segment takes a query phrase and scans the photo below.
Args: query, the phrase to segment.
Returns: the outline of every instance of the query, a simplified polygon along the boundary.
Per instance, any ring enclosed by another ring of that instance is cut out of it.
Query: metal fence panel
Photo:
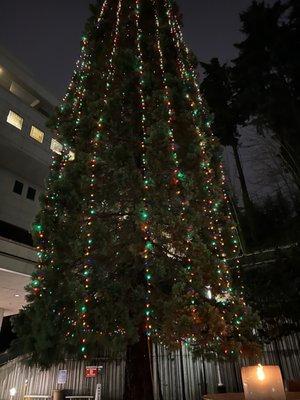
[[[125,361],[121,359],[113,361],[106,357],[106,358],[92,360],[88,362],[69,360],[46,371],[41,370],[36,367],[30,367],[20,357],[0,367],[0,400],[9,400],[9,389],[15,387],[17,391],[16,400],[21,400],[27,394],[51,395],[54,389],[64,388],[71,394],[85,395],[94,394],[97,382],[101,381],[103,385],[103,400],[122,400],[124,384],[125,366]],[[152,352],[153,380],[156,400],[200,400],[202,396],[208,392],[216,392],[217,386],[220,381],[225,385],[228,391],[242,391],[242,385],[240,373],[240,367],[250,364],[247,360],[241,359],[234,363],[216,362],[208,362],[201,359],[195,359],[189,351],[184,347],[179,351],[171,353],[165,348],[153,345]],[[285,380],[300,379],[299,336],[295,334],[265,346],[264,353],[261,362],[265,364],[276,364],[280,366]],[[96,378],[85,378],[85,369],[86,365],[103,365],[103,374]],[[57,385],[58,370],[68,370],[66,385]]]

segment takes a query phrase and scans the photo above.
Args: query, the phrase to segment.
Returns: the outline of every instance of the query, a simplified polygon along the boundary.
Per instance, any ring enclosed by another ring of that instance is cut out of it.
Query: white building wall
[[[52,113],[57,101],[34,81],[31,75],[15,60],[0,49],[0,308],[4,312],[4,316],[15,314],[26,303],[24,286],[28,284],[32,273],[36,265],[36,251],[31,246],[31,238],[29,232],[39,208],[39,198],[44,189],[53,153],[50,148],[52,133],[46,126],[47,119],[46,114]],[[23,125],[21,130],[6,122],[10,110],[23,118]],[[30,136],[32,125],[44,133],[43,143],[39,142]],[[16,180],[23,184],[22,192],[18,194],[13,191]],[[29,187],[36,191],[34,200],[27,197]]]
[[[52,134],[46,127],[47,118],[31,107],[25,104],[16,96],[0,86],[0,220],[11,224],[26,230],[30,230],[31,225],[39,209],[39,203],[38,199],[44,188],[44,183],[49,171],[52,153],[50,146],[52,138]],[[7,122],[7,117],[10,110],[21,116],[24,121],[21,131]],[[44,132],[43,144],[30,137],[30,132],[32,125]],[[13,188],[16,180],[20,181],[24,185],[23,190],[21,195],[14,193]],[[33,201],[26,198],[27,192],[30,187],[36,190],[35,200]]]
[[[22,228],[26,230],[29,230],[39,209],[39,197],[42,191],[42,187],[37,186],[21,176],[1,167],[0,168],[0,220]],[[16,179],[24,185],[21,195],[13,192]],[[34,201],[27,198],[28,187],[31,187],[36,190],[36,193]]]

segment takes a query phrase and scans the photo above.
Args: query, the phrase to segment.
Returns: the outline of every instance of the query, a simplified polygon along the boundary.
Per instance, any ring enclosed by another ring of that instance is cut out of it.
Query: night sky
[[[63,95],[79,52],[79,44],[82,31],[85,21],[89,14],[89,0],[2,0],[0,11],[0,44],[21,61],[32,71],[37,80],[55,95],[59,97]],[[206,61],[217,55],[223,62],[232,59],[235,55],[234,43],[240,40],[241,36],[239,29],[239,13],[245,9],[251,2],[251,0],[177,0],[184,15],[185,29],[185,38],[200,60]]]

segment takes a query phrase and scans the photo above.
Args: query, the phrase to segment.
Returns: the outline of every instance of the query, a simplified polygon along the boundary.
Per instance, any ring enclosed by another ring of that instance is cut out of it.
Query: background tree
[[[272,5],[267,5],[263,2],[253,1],[252,5],[241,15],[242,29],[246,39],[236,45],[239,51],[239,55],[234,61],[233,77],[237,93],[237,102],[240,106],[240,111],[246,124],[250,120],[254,120],[258,127],[262,129],[266,128],[275,133],[275,138],[281,146],[281,153],[289,170],[293,174],[296,184],[300,187],[299,129],[300,125],[299,112],[300,108],[299,97],[299,75],[298,71],[299,57],[295,50],[299,45],[300,40],[297,16],[299,12],[297,2],[282,2],[278,1]]]
[[[239,52],[238,57],[233,61],[232,76],[236,102],[239,107],[239,114],[244,125],[253,123],[257,125],[258,131],[262,133],[266,130],[273,132],[273,139],[280,145],[279,149],[282,162],[282,168],[291,173],[295,183],[299,189],[300,165],[299,151],[300,147],[299,126],[300,99],[299,94],[299,53],[295,52],[300,42],[299,19],[299,1],[278,1],[272,5],[268,5],[264,2],[253,1],[251,6],[241,15],[242,31],[245,36],[244,40],[236,46]],[[260,315],[262,323],[260,334],[264,340],[269,341],[299,330],[299,316],[294,306],[299,302],[299,289],[298,291],[299,272],[296,267],[299,257],[299,199],[299,192],[295,190],[294,199],[284,199],[280,193],[277,197],[270,198],[262,205],[255,205],[260,223],[260,228],[256,236],[261,249],[268,247],[274,248],[270,252],[258,253],[252,261],[246,256],[242,263],[247,262],[242,274],[248,301]],[[287,245],[289,249],[275,250],[283,244]],[[267,253],[269,258],[265,258]]]
[[[246,246],[251,248],[260,246],[267,241],[261,242],[262,231],[260,207],[251,202],[238,153],[239,128],[253,126],[267,138],[271,135],[276,147],[276,156],[280,156],[285,175],[291,173],[295,184],[299,186],[299,133],[298,117],[299,113],[299,80],[298,69],[299,59],[298,54],[295,50],[300,41],[298,20],[299,8],[296,2],[277,2],[271,6],[264,3],[254,1],[250,7],[241,15],[242,31],[245,37],[243,41],[235,46],[239,49],[239,56],[233,61],[233,65],[220,65],[218,59],[212,59],[210,63],[201,63],[206,75],[201,86],[209,106],[214,114],[213,128],[222,144],[232,146],[236,163],[245,206],[245,214],[241,213],[239,217]],[[293,201],[292,209],[297,206],[297,201]],[[293,198],[298,198],[296,193]]]
[[[217,142],[212,135],[200,93],[194,68],[195,60],[184,44],[174,1],[165,0],[103,0],[94,6],[82,40],[82,54],[67,94],[52,123],[58,134],[59,141],[64,144],[62,154],[55,158],[40,212],[34,228],[41,263],[28,288],[28,304],[15,321],[19,347],[31,355],[31,361],[47,367],[68,357],[95,358],[104,348],[114,352],[126,352],[125,400],[152,400],[153,396],[148,348],[153,340],[172,349],[180,348],[183,343],[206,357],[217,354],[221,357],[237,356],[254,348],[252,333],[253,318],[244,303],[240,293],[232,286],[227,258],[237,253],[237,243],[228,211],[227,197],[223,189],[224,179]]]
[[[299,16],[300,6],[298,1],[277,2],[271,6],[263,2],[253,1],[250,7],[241,14],[241,28],[244,38],[237,46],[239,56],[229,65],[221,65],[216,57],[208,63],[201,63],[206,75],[202,85],[207,102],[214,115],[213,128],[223,145],[237,145],[239,137],[238,126],[245,128],[253,125],[257,127],[257,131],[272,141],[274,149],[273,158],[280,156],[282,174],[287,176],[285,190],[282,191],[278,181],[278,190],[269,191],[261,184],[258,190],[264,193],[264,197],[252,202],[252,207],[245,207],[245,215],[239,213],[239,219],[248,252],[254,249],[258,252],[252,256],[245,255],[241,258],[243,279],[247,300],[260,315],[262,323],[259,331],[262,339],[269,341],[299,330],[299,316],[294,306],[300,301],[298,287],[299,273],[296,267],[299,257],[299,192],[293,183],[299,187],[299,154],[300,147],[299,124],[300,106],[299,108],[300,59],[298,49],[300,44]],[[262,174],[267,175],[266,166],[253,151],[246,136],[249,157],[256,165],[260,163]],[[254,235],[249,238],[246,220],[252,221],[257,228]],[[244,189],[244,204],[248,204]],[[287,249],[278,250],[279,246],[287,246]],[[274,181],[274,173],[269,180]],[[261,146],[266,146],[261,140]]]
[[[300,318],[298,305],[300,300],[300,278],[298,270],[299,260],[299,246],[292,246],[291,248],[279,250],[279,249],[271,253],[271,261],[270,259],[270,253],[268,259],[265,253],[264,258],[257,256],[253,266],[245,267],[243,273],[243,279],[246,289],[246,294],[247,302],[258,312],[261,319],[261,324],[259,328],[259,334],[265,343],[270,343],[273,341],[296,332],[300,330],[299,322]],[[247,262],[250,262],[248,257]]]
[[[234,157],[238,172],[243,198],[244,206],[248,211],[252,209],[252,204],[248,190],[238,150],[239,138],[238,126],[239,118],[237,110],[234,101],[234,89],[232,85],[231,70],[226,64],[220,65],[219,60],[214,58],[208,63],[200,62],[201,66],[204,68],[206,76],[201,85],[201,88],[204,94],[210,110],[213,110],[213,120],[212,124],[213,130],[223,146],[230,146],[233,150]]]
[[[238,149],[240,136],[238,128],[240,121],[239,108],[236,103],[235,98],[235,89],[232,82],[232,68],[224,64],[222,66],[217,58],[213,58],[209,63],[200,62],[204,69],[205,77],[201,84],[201,87],[209,108],[213,112],[212,125],[213,131],[223,146],[230,146],[232,149],[235,163],[237,170],[242,193],[243,203],[245,210],[241,220],[245,222],[248,239],[252,244],[255,240],[256,233],[255,220],[255,209],[250,197]],[[243,231],[241,230],[239,235],[243,236]]]

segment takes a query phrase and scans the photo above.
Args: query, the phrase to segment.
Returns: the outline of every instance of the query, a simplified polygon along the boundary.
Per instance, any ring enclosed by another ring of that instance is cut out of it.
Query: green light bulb
[[[177,173],[177,176],[179,180],[184,181],[186,179],[186,175],[182,172],[181,171]]]
[[[41,224],[37,224],[33,226],[34,230],[34,231],[39,232],[43,231],[42,230],[42,225]]]
[[[154,249],[154,246],[152,242],[148,241],[147,241],[145,246],[147,250],[151,250],[150,251]]]
[[[142,210],[144,211],[141,211],[140,216],[142,220],[142,221],[146,221],[149,217],[149,215],[147,211],[146,210]]]

